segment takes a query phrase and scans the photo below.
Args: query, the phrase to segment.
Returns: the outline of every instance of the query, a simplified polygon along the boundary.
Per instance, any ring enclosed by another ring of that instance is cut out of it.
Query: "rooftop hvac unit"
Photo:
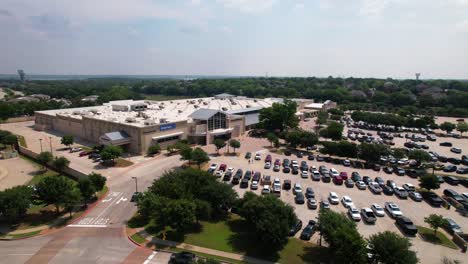
[[[251,106],[250,105],[246,105],[246,108],[250,108]]]
[[[82,112],[77,110],[75,111],[73,111],[73,115],[82,115]]]
[[[203,102],[204,105],[208,105],[208,102]]]
[[[258,100],[256,99],[254,99],[254,102],[258,102]]]
[[[198,105],[194,105],[194,108],[199,108],[199,106]]]
[[[98,110],[96,109],[91,109],[88,111],[94,114],[97,114],[98,112]]]
[[[128,123],[135,123],[136,121],[136,119],[132,117],[129,117],[124,120]]]
[[[159,122],[160,120],[160,123],[168,123],[168,122],[167,118],[160,118]]]
[[[148,126],[153,125],[155,125],[156,124],[154,120],[146,120],[145,119],[144,124]]]
[[[227,111],[228,110],[227,107],[222,107],[223,112],[224,111]]]
[[[183,111],[182,110],[178,110],[178,113],[182,113]]]
[[[159,109],[164,109],[165,108],[162,104],[161,106],[160,104]]]

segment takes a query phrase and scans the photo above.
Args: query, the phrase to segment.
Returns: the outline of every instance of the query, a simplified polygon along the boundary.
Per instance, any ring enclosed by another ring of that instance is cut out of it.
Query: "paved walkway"
[[[239,254],[226,252],[208,248],[201,247],[184,243],[180,243],[172,241],[159,239],[152,236],[145,231],[141,230],[142,231],[136,232],[147,240],[152,242],[153,244],[157,244],[170,247],[174,247],[202,253],[231,259],[242,261],[249,263],[260,264],[272,264],[273,262],[263,260],[243,255]]]

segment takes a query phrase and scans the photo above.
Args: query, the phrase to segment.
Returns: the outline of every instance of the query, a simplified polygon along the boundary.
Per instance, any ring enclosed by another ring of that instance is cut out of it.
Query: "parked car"
[[[444,167],[443,171],[446,172],[455,172],[457,170],[457,166],[453,165],[448,165]]]
[[[134,192],[131,197],[131,198],[130,202],[136,202],[144,195],[140,192]]]
[[[443,192],[444,195],[451,198],[460,203],[466,202],[465,201],[465,199],[457,192],[451,189],[445,189]]]
[[[308,224],[302,231],[300,237],[300,239],[309,241],[310,239],[314,233],[316,229],[316,223],[314,220],[310,220]]]
[[[313,154],[309,154],[308,156],[308,160],[314,160],[314,155]]]
[[[326,183],[329,183],[331,180],[331,176],[330,178],[329,174],[323,174],[322,177],[322,181]]]
[[[330,209],[330,205],[329,201],[325,200],[321,201],[320,204],[321,208],[326,210]]]
[[[352,220],[356,221],[360,221],[361,220],[361,216],[359,211],[358,209],[353,207],[349,207],[348,210],[348,214]]]
[[[300,220],[298,220],[291,228],[289,232],[289,236],[294,236],[302,227],[302,221]]]
[[[172,253],[172,254],[170,258],[169,263],[174,264],[187,264],[194,263],[196,260],[196,255],[190,252],[186,252],[184,251],[182,252],[176,253]]]
[[[372,209],[365,207],[367,208],[362,208],[361,211],[362,218],[366,223],[371,224],[375,224],[376,220],[377,220],[375,215]]]
[[[348,196],[343,196],[341,200],[342,203],[345,208],[354,207],[354,205],[352,199]]]
[[[438,146],[451,147],[452,147],[452,143],[448,142],[442,142],[438,144],[440,145]]]
[[[450,151],[457,154],[461,154],[462,152],[462,150],[463,149],[454,147],[450,149]]]
[[[270,185],[263,185],[263,187],[261,193],[264,194],[270,194],[271,192]]]
[[[384,172],[388,174],[392,174],[393,172],[393,168],[388,166],[385,166],[383,169]]]
[[[384,186],[385,185],[385,181],[380,177],[376,177],[374,181],[381,186]]]
[[[365,190],[367,187],[367,185],[362,181],[356,181],[355,185],[356,185],[357,188],[361,190]]]
[[[405,170],[401,167],[397,167],[395,170],[396,175],[401,176],[405,176]]]
[[[268,163],[266,162],[271,163],[272,161],[272,156],[269,154],[268,154],[265,159],[265,163]]]
[[[303,193],[301,192],[297,192],[295,195],[295,203],[298,204],[303,204],[305,203],[305,199]]]
[[[342,185],[343,183],[343,178],[342,180],[341,176],[337,176],[333,178],[333,180],[334,184],[338,185]]]
[[[402,216],[396,218],[396,225],[400,227],[404,233],[408,235],[414,236],[416,235],[418,231],[417,228],[409,218],[404,216]]]
[[[414,191],[410,191],[412,192],[409,192],[409,197],[412,199],[417,202],[421,202],[422,200],[422,195],[418,192]]]
[[[444,202],[443,201],[436,193],[432,192],[423,192],[422,195],[424,199],[425,200],[431,205],[436,207],[440,207]]]
[[[410,192],[414,192],[416,189],[414,185],[410,183],[406,183],[401,186],[407,191]]]
[[[243,178],[240,183],[240,188],[248,188],[249,180],[245,178]]]
[[[398,186],[394,188],[394,191],[395,195],[401,199],[407,199],[408,197],[408,192],[403,188]]]
[[[320,173],[316,170],[315,169],[312,173],[312,180],[316,181],[320,181],[321,175],[320,177]]]
[[[264,166],[264,169],[270,169],[271,167],[271,163],[270,162],[266,162]]]
[[[458,174],[468,174],[468,167],[461,167],[457,169],[456,172]]]
[[[385,202],[385,208],[389,214],[392,218],[397,218],[403,215],[400,209],[395,203],[391,202]]]
[[[301,178],[308,178],[309,176],[308,171],[302,171],[301,174]]]
[[[258,182],[256,181],[252,181],[250,188],[252,190],[257,190],[258,188]]]
[[[462,233],[462,229],[461,228],[453,219],[449,218],[445,218],[446,222],[445,226],[444,224],[444,229],[446,229],[450,234],[461,233]]]
[[[383,190],[382,189],[379,184],[375,182],[371,182],[370,184],[369,182],[369,186],[368,184],[370,190],[375,194],[381,194]]]
[[[250,159],[251,157],[251,152],[247,152],[245,155],[245,159]]]
[[[260,153],[256,153],[255,156],[255,160],[261,160],[261,154]]]
[[[451,176],[445,176],[443,177],[445,182],[451,185],[454,185],[455,186],[459,184],[459,179],[455,177]]]
[[[354,187],[354,183],[353,180],[349,179],[348,178],[345,182],[345,186],[349,188],[353,188]]]
[[[261,177],[261,173],[259,172],[255,172],[253,175],[252,180],[255,181],[260,182]]]
[[[393,188],[389,186],[385,185],[380,188],[382,188],[382,192],[387,195],[393,195],[394,193]]]
[[[382,217],[385,216],[385,213],[383,208],[379,205],[375,203],[373,204],[372,204],[371,208],[376,216]]]
[[[249,182],[252,177],[252,171],[251,170],[247,170],[245,173],[243,178],[249,180]]]
[[[378,164],[374,164],[373,169],[375,171],[380,171],[381,170],[381,166]]]
[[[307,201],[307,205],[309,209],[317,209],[318,205],[317,206],[317,201],[313,198],[308,198]]]
[[[334,192],[330,192],[329,195],[329,197],[328,198],[330,203],[333,204],[337,204],[339,203],[339,199],[338,195]]]
[[[293,190],[293,194],[300,193],[298,192],[302,193],[302,188],[300,184],[301,183],[295,183],[294,186]]]
[[[357,172],[352,172],[351,177],[351,178],[354,182],[361,181],[361,177],[359,173]]]

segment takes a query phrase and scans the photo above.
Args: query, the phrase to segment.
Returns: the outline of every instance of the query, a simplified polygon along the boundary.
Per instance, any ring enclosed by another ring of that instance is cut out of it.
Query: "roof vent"
[[[136,119],[132,117],[128,117],[124,120],[128,123],[135,123],[136,121]]]

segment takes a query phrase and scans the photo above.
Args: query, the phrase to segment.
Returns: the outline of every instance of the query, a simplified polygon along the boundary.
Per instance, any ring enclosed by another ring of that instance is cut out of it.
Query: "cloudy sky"
[[[78,0],[0,0],[0,73],[15,73],[20,67],[28,73],[57,74],[110,74],[245,75],[294,76],[339,76],[413,78],[415,72],[421,72],[424,78],[468,78],[468,0]]]

